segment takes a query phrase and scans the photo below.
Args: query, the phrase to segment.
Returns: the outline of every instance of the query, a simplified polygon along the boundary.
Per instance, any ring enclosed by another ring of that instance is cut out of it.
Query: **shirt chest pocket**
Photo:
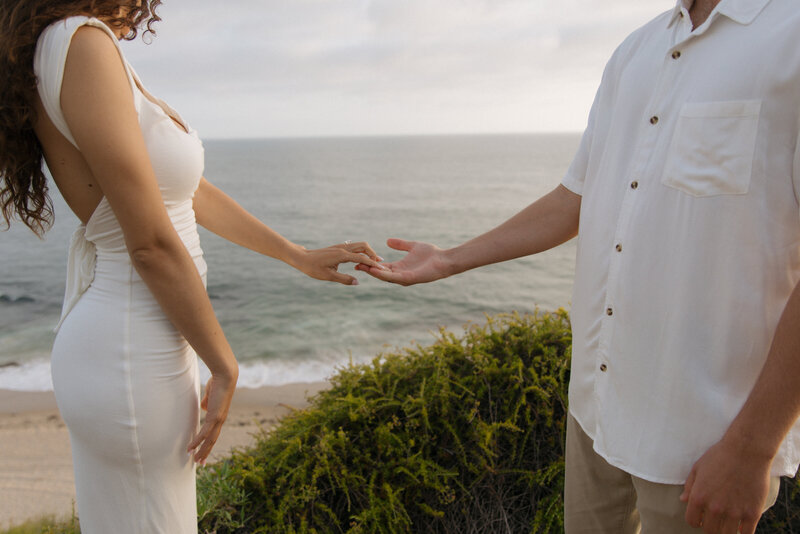
[[[681,110],[676,128],[669,148],[664,173],[661,180],[663,184],[697,197],[730,194],[747,194],[751,179],[761,104],[760,100],[740,101],[686,103]]]

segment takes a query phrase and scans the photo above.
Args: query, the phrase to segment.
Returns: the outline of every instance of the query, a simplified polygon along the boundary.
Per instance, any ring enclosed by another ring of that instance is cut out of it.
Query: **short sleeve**
[[[587,174],[591,153],[596,141],[596,137],[603,135],[603,131],[596,131],[596,126],[600,123],[599,116],[609,112],[612,105],[615,82],[612,74],[618,50],[605,67],[600,86],[595,96],[589,115],[587,126],[584,132],[577,152],[561,183],[565,187],[576,194],[581,195]]]
[[[81,16],[75,16],[55,22],[46,28],[39,37],[34,57],[34,73],[37,79],[37,89],[46,113],[60,133],[77,148],[77,144],[68,127],[61,108],[60,97],[65,65],[72,38],[78,29],[83,26],[92,26],[104,30],[111,38],[120,54],[130,83],[135,96],[134,82],[115,35],[108,26],[98,19]]]

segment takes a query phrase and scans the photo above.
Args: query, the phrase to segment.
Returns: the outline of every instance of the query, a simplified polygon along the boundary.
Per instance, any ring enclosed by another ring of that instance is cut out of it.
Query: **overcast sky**
[[[174,106],[206,138],[465,133],[582,131],[606,60],[625,36],[653,17],[675,5],[672,0],[416,0],[167,0],[158,12],[164,20],[156,25],[158,35],[149,46],[139,41],[122,45],[128,58],[151,91]]]

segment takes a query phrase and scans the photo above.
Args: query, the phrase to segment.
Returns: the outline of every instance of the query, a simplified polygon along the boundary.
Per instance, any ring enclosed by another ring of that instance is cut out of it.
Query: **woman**
[[[40,236],[51,223],[52,213],[41,163],[44,159],[63,197],[82,223],[72,240],[64,308],[52,354],[53,381],[57,402],[70,432],[81,527],[86,534],[111,532],[174,533],[196,532],[194,461],[204,464],[217,438],[231,402],[238,374],[238,365],[214,314],[204,287],[206,270],[196,228],[197,223],[235,243],[283,261],[317,279],[355,285],[355,278],[336,272],[339,263],[352,262],[377,266],[375,253],[364,243],[340,245],[308,251],[276,234],[203,178],[203,147],[197,135],[175,111],[149,93],[124,59],[117,40],[134,38],[142,25],[151,30],[159,0],[6,0],[0,13],[0,179],[0,203],[6,223],[16,216]],[[204,424],[198,432],[199,392],[196,355],[204,360],[212,374],[201,404],[208,412]]]

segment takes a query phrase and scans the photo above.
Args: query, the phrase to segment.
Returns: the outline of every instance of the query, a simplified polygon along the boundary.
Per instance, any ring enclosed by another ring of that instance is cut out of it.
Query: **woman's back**
[[[47,131],[55,128],[59,134],[42,135],[46,159],[56,182],[70,205],[81,205],[84,209],[73,208],[86,225],[76,231],[70,253],[70,280],[83,271],[79,287],[68,288],[63,319],[90,282],[94,246],[100,255],[109,253],[128,254],[122,230],[108,201],[102,194],[82,157],[61,110],[61,87],[70,44],[74,35],[84,27],[95,28],[106,33],[117,48],[129,79],[134,103],[152,167],[169,216],[184,244],[194,258],[201,275],[205,273],[191,201],[203,172],[203,147],[195,131],[189,128],[172,109],[146,92],[132,68],[126,62],[111,30],[99,19],[76,16],[51,24],[40,36],[34,60],[34,71],[37,75],[40,100],[46,113],[41,115],[49,124],[40,129]],[[85,205],[93,203],[94,207],[88,217]],[[62,165],[50,164],[52,160],[70,162]]]

